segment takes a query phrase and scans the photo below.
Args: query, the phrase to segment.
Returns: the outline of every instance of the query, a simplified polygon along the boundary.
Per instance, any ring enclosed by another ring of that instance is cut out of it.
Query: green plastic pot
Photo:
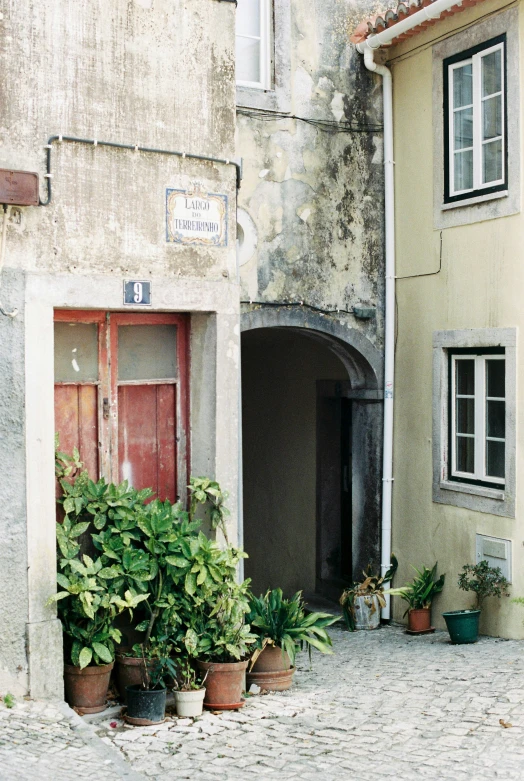
[[[479,628],[480,610],[463,610],[446,612],[442,614],[446,623],[452,644],[465,644],[477,642],[478,638]]]

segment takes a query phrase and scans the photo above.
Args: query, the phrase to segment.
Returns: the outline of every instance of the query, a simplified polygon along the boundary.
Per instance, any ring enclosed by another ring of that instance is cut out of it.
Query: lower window
[[[450,441],[451,465],[450,476],[451,480],[504,487],[505,479],[506,418],[506,400],[505,357],[504,352],[470,352],[450,353]]]

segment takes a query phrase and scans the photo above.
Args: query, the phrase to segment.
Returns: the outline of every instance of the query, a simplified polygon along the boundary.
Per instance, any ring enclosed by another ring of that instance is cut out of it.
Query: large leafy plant
[[[288,654],[292,666],[294,666],[297,651],[306,644],[310,653],[312,647],[327,655],[333,653],[331,640],[325,629],[337,620],[337,616],[323,613],[306,613],[301,591],[297,592],[291,599],[284,599],[282,589],[278,588],[273,590],[269,590],[258,598],[250,596],[250,611],[245,619],[250,623],[252,632],[256,634],[256,650],[252,657],[252,663],[267,645],[275,645]]]
[[[360,582],[355,582],[349,587],[344,590],[339,601],[343,609],[343,614],[347,627],[350,631],[354,631],[356,626],[355,601],[357,597],[365,597],[366,602],[370,608],[372,615],[376,609],[375,597],[380,607],[383,608],[387,605],[384,593],[384,586],[392,580],[398,568],[398,561],[395,555],[391,554],[391,566],[383,576],[374,573],[370,565],[368,565],[367,570],[363,572],[364,580]]]
[[[443,574],[438,578],[436,577],[438,565],[437,563],[430,569],[423,565],[422,569],[413,568],[417,576],[405,586],[389,590],[389,595],[399,595],[409,604],[404,615],[413,609],[430,608],[433,600],[435,596],[442,592],[445,581],[445,575]]]
[[[63,626],[66,662],[82,669],[93,663],[97,665],[110,663],[114,660],[115,646],[121,639],[120,631],[114,627],[114,621],[117,615],[125,610],[133,611],[148,595],[141,595],[132,590],[126,590],[122,596],[111,592],[101,575],[103,564],[101,558],[94,560],[86,554],[81,555],[78,537],[87,530],[88,522],[73,523],[67,513],[62,524],[57,524],[57,542],[59,551],[57,580],[61,590],[48,601],[58,601],[58,614]]]
[[[166,658],[164,651],[167,642],[195,656],[237,659],[247,655],[249,646],[254,640],[243,620],[249,606],[246,596],[248,583],[236,584],[237,563],[245,554],[229,545],[224,549],[199,531],[201,521],[194,518],[202,504],[209,515],[212,527],[221,529],[226,538],[226,520],[228,512],[224,504],[226,496],[217,483],[207,478],[192,478],[189,488],[191,494],[190,509],[186,512],[180,505],[151,499],[152,490],[137,491],[124,482],[119,485],[108,484],[102,479],[95,483],[90,480],[75,451],[72,458],[57,452],[57,473],[64,494],[60,500],[65,512],[65,525],[58,524],[57,537],[59,544],[68,522],[79,536],[86,534],[95,552],[99,554],[96,574],[100,589],[108,594],[114,607],[132,610],[138,603],[141,616],[134,629],[144,632],[144,640],[133,648],[133,655],[147,659]],[[113,642],[120,642],[120,634],[114,629]],[[109,626],[115,616],[107,618]]]
[[[182,611],[183,625],[188,626],[182,639],[186,652],[191,656],[205,661],[224,662],[232,662],[242,660],[248,656],[256,638],[245,618],[249,610],[249,580],[238,583],[235,576],[238,560],[245,555],[239,550],[229,547],[222,551],[218,549],[213,565],[216,573],[221,579],[207,584],[203,581],[200,588],[187,599],[185,607]]]

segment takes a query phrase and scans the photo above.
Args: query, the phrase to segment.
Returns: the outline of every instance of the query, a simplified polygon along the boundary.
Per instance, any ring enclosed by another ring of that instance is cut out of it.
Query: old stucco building
[[[188,474],[214,474],[231,492],[232,526],[236,526],[238,455],[239,299],[235,254],[236,166],[230,162],[215,162],[134,149],[138,147],[198,154],[227,161],[234,159],[234,5],[207,0],[192,0],[190,7],[164,0],[84,4],[56,0],[44,6],[23,1],[3,4],[0,41],[2,60],[0,167],[40,173],[40,199],[48,200],[47,181],[53,182],[50,204],[9,209],[1,297],[4,313],[0,316],[2,473],[4,477],[1,566],[2,622],[0,689],[40,696],[62,691],[61,628],[46,600],[55,589],[54,431],[60,430],[64,449],[80,443],[84,461],[109,480],[157,481],[154,489],[171,498],[182,492]],[[214,213],[207,221],[183,202],[170,211],[169,195],[189,195]],[[141,463],[168,465],[153,476],[140,474]],[[131,282],[130,304],[124,304],[123,281]],[[45,179],[47,151],[51,153],[51,180]],[[66,142],[65,136],[91,140],[87,143]],[[125,148],[103,146],[98,140],[129,146]],[[151,283],[149,306],[146,283]]]
[[[393,546],[401,561],[396,586],[413,576],[410,566],[439,564],[439,570],[447,574],[446,586],[433,611],[433,624],[444,629],[441,612],[473,607],[475,595],[458,590],[457,577],[463,566],[485,560],[501,569],[511,584],[511,597],[523,595],[522,393],[523,371],[519,333],[522,326],[522,79],[523,5],[487,0],[456,3],[451,0],[400,4],[386,14],[366,20],[353,36],[369,60],[381,46],[392,76],[393,97],[391,123],[395,168],[395,231],[397,320],[396,337]],[[485,600],[479,631],[490,635],[523,638],[522,607],[507,598]],[[393,615],[401,620],[406,604],[396,604]]]
[[[237,148],[244,161],[244,177],[239,197],[238,235],[242,306],[244,540],[250,556],[245,573],[253,578],[255,591],[280,584],[289,592],[299,589],[338,597],[341,584],[360,572],[369,560],[378,564],[382,419],[383,251],[382,247],[383,179],[380,86],[362,66],[355,48],[348,43],[348,31],[362,17],[366,3],[279,0],[264,4],[275,34],[267,39],[268,58],[262,58],[258,70],[239,43],[237,63]],[[237,35],[250,30],[238,3]]]
[[[4,479],[0,565],[1,616],[0,689],[36,697],[61,695],[62,687],[61,626],[46,601],[55,590],[55,521],[54,432],[58,431],[65,451],[77,444],[92,476],[153,486],[161,497],[184,496],[188,474],[213,474],[230,493],[231,537],[243,541],[251,557],[246,568],[257,590],[272,585],[333,595],[369,559],[378,562],[379,535],[382,353],[382,159],[380,91],[348,42],[348,33],[363,14],[363,8],[348,2],[262,1],[260,18],[245,0],[238,5],[224,0],[118,0],[110,5],[55,0],[43,6],[22,0],[4,4],[0,18],[0,52],[2,57],[0,183],[7,209],[0,295],[0,395],[1,469]],[[241,496],[240,336],[243,331],[244,523]],[[241,53],[244,41],[260,41],[258,64]],[[235,81],[235,20],[237,25],[237,85]],[[236,218],[241,156],[243,177]]]

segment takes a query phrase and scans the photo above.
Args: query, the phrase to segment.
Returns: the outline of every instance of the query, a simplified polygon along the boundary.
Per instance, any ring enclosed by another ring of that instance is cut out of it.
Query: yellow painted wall
[[[513,576],[512,595],[524,595],[524,467],[520,456],[524,442],[523,416],[524,362],[517,346],[517,474],[516,519],[505,518],[432,502],[432,336],[434,331],[467,328],[520,327],[524,326],[524,214],[515,215],[442,230],[442,273],[419,279],[397,280],[398,322],[396,365],[393,536],[393,550],[399,555],[400,568],[394,585],[400,585],[411,577],[410,565],[439,563],[439,571],[447,573],[446,588],[433,607],[433,624],[445,628],[440,612],[472,606],[472,595],[458,590],[457,576],[464,563],[475,563],[475,533],[480,533],[513,540]],[[433,154],[432,43],[506,6],[501,2],[486,2],[442,22],[389,51],[389,62],[393,75],[394,105],[397,275],[423,274],[439,268],[440,231],[433,228]],[[524,609],[506,599],[488,600],[481,621],[481,633],[508,637],[524,637]],[[523,3],[519,9],[521,57],[520,90],[524,92],[522,53],[524,45]],[[401,619],[406,605],[395,597],[394,618]]]

